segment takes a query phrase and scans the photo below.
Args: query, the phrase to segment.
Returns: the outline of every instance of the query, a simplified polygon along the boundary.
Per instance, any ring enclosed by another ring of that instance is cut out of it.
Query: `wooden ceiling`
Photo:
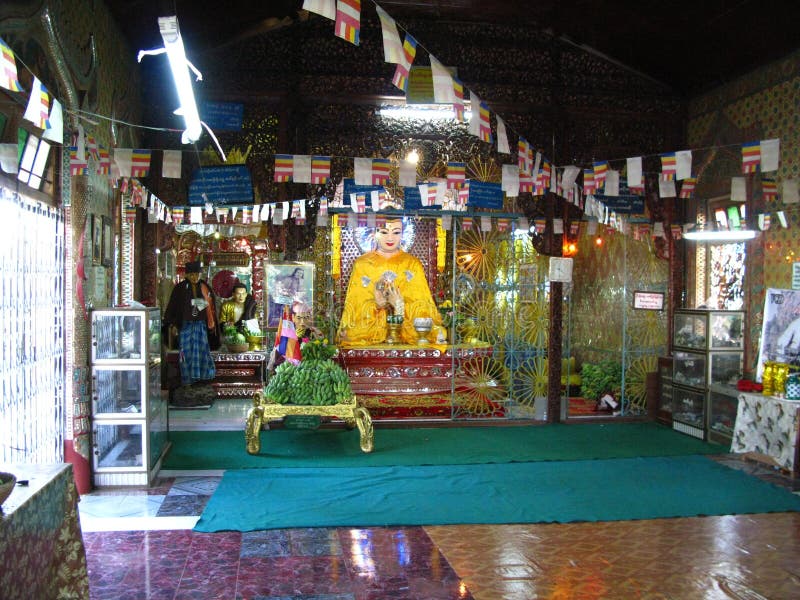
[[[553,0],[513,1],[491,0],[380,0],[379,4],[402,25],[405,20],[433,19],[437,20],[524,24],[563,38],[667,85],[687,97],[718,85],[783,56],[800,47],[797,25],[800,21],[800,3],[795,0],[775,0],[768,2],[753,0],[674,0],[667,2],[652,0]],[[212,48],[252,36],[262,35],[274,28],[309,17],[301,8],[301,0],[106,0],[133,50],[160,46],[156,20],[158,16],[177,14],[187,47],[195,51]],[[374,11],[374,2],[362,0],[362,12]]]

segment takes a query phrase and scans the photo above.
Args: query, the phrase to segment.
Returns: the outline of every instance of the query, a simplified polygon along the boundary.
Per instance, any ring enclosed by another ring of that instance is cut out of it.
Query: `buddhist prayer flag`
[[[496,221],[497,232],[505,232],[509,230],[510,224],[510,218],[504,217],[498,217]]]
[[[532,175],[523,173],[521,172],[519,175],[519,191],[523,193],[533,193],[533,179]]]
[[[472,217],[466,217],[466,216],[462,218],[461,223],[461,229],[464,231],[471,230],[473,227],[473,221]]]
[[[456,120],[461,123],[465,123],[464,96],[464,90],[463,83],[457,78],[453,76],[453,83],[454,97],[453,108]]]
[[[462,187],[465,181],[466,165],[464,162],[447,162],[447,189],[457,189]]]
[[[132,151],[131,176],[134,177],[145,177],[149,174],[151,157],[151,150],[147,149],[136,149]]]
[[[325,184],[330,177],[331,163],[331,156],[313,156],[311,160],[311,184]]]
[[[469,181],[466,181],[463,186],[458,190],[457,203],[460,207],[466,207],[469,197]]]
[[[777,199],[777,183],[775,179],[770,179],[762,178],[762,198],[766,201],[773,201]]]
[[[96,140],[93,136],[89,135],[87,138],[87,144],[90,155],[95,161],[99,161],[99,157],[98,148]]]
[[[383,40],[384,58],[386,62],[397,64],[401,62],[403,57],[402,45],[394,19],[379,6],[376,5],[377,14],[380,20]]]
[[[593,168],[595,185],[595,189],[599,190],[600,188],[604,186],[607,172],[609,167],[608,161],[597,161],[593,162]]]
[[[287,361],[294,364],[298,364],[302,359],[300,345],[292,318],[291,314],[290,307],[285,305],[283,310],[283,314],[276,333],[275,344],[274,346],[278,353],[284,356]]]
[[[18,79],[14,53],[8,45],[0,38],[0,86],[14,92],[20,92],[22,89]]]
[[[449,71],[432,55],[429,56],[433,82],[434,99],[436,103],[449,103],[451,104],[455,102],[455,97],[453,83],[453,79]]]
[[[45,130],[50,127],[49,118],[49,95],[44,85],[34,76],[33,86],[26,110],[23,116],[24,119],[29,121],[41,129]]]
[[[742,173],[744,174],[755,173],[759,169],[761,158],[760,141],[751,142],[742,144]]]
[[[549,183],[552,177],[552,169],[551,164],[548,159],[545,158],[542,164],[542,178],[545,185]]]
[[[182,207],[176,207],[172,209],[172,219],[175,224],[180,224],[184,221],[185,209]]]
[[[100,159],[97,168],[97,174],[102,175],[110,175],[111,169],[111,163],[109,151],[104,146],[100,145],[99,150]]]
[[[680,225],[674,224],[670,226],[670,228],[673,239],[677,240],[681,239],[682,235],[682,229]]]
[[[53,97],[49,118],[49,128],[45,130],[42,136],[43,138],[59,144],[63,144],[64,133],[63,132],[63,112],[62,107],[58,100]]]
[[[541,235],[545,232],[546,226],[546,219],[542,218],[538,218],[534,220],[534,228],[536,233]]]
[[[84,156],[79,156],[78,150],[76,146],[69,147],[70,165],[70,176],[86,175],[88,172],[88,164]]]
[[[293,174],[293,162],[294,158],[293,155],[285,154],[276,154],[274,158],[274,182],[287,182],[291,181]]]
[[[682,184],[680,193],[679,198],[684,199],[688,199],[693,198],[697,182],[697,177],[690,177],[684,179]]]
[[[389,178],[391,165],[388,158],[374,158],[372,161],[372,169],[371,180],[373,185],[385,185]]]
[[[337,7],[335,25],[335,35],[355,45],[359,45],[360,22],[361,0],[337,0]]]
[[[307,11],[319,14],[331,20],[335,20],[336,14],[336,0],[304,0],[302,8]]]
[[[771,220],[770,214],[758,214],[758,225],[760,230],[765,231],[770,228]]]
[[[661,179],[667,181],[675,180],[676,168],[676,159],[674,151],[673,153],[662,154],[660,158],[662,163]]]
[[[479,132],[478,136],[483,142],[492,143],[492,137],[490,121],[490,111],[488,106],[483,102],[479,102]]]
[[[403,43],[403,56],[401,61],[397,65],[392,83],[403,92],[407,92],[409,72],[410,68],[413,63],[416,54],[417,42],[411,35],[407,33]]]
[[[520,173],[531,175],[530,148],[529,142],[524,138],[520,136],[518,140],[518,165]]]
[[[595,192],[595,175],[593,169],[585,169],[583,172],[584,177],[583,182],[583,188],[584,194],[589,195],[593,195]]]

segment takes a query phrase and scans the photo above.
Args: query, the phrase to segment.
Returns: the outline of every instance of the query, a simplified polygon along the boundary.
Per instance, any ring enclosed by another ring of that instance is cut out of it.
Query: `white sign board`
[[[549,260],[549,272],[548,277],[551,282],[559,282],[568,283],[572,281],[572,275],[573,259],[569,258],[551,257]]]

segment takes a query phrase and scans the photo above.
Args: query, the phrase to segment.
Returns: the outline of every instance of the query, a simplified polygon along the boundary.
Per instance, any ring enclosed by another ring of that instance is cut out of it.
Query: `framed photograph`
[[[89,225],[91,245],[92,263],[94,265],[101,265],[102,245],[102,227],[100,219],[93,214],[89,215],[90,220]]]
[[[110,218],[106,216],[102,216],[102,245],[101,264],[105,267],[111,267],[113,263],[113,256],[114,240],[111,222]]]
[[[663,310],[664,306],[664,293],[643,291],[634,291],[633,304],[633,309],[650,310]]]
[[[277,328],[285,306],[291,306],[295,302],[302,302],[309,305],[313,305],[314,263],[292,262],[290,263],[273,263],[265,266],[265,313],[268,328]]]
[[[761,336],[757,368],[756,381],[762,382],[765,361],[772,361],[789,364],[795,366],[800,366],[800,291],[787,289],[767,288],[765,296]]]

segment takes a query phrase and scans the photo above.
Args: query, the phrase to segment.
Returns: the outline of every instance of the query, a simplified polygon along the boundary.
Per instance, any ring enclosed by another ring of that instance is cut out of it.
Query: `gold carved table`
[[[363,452],[368,453],[372,451],[374,446],[374,434],[371,416],[368,410],[359,404],[355,396],[352,396],[350,401],[331,405],[308,405],[272,403],[264,396],[262,391],[257,391],[253,397],[253,406],[248,412],[245,431],[246,449],[249,454],[259,454],[261,446],[261,434],[262,424],[266,421],[275,420],[294,415],[301,415],[327,417],[337,417],[343,420],[349,428],[358,427],[360,435],[360,447]]]

